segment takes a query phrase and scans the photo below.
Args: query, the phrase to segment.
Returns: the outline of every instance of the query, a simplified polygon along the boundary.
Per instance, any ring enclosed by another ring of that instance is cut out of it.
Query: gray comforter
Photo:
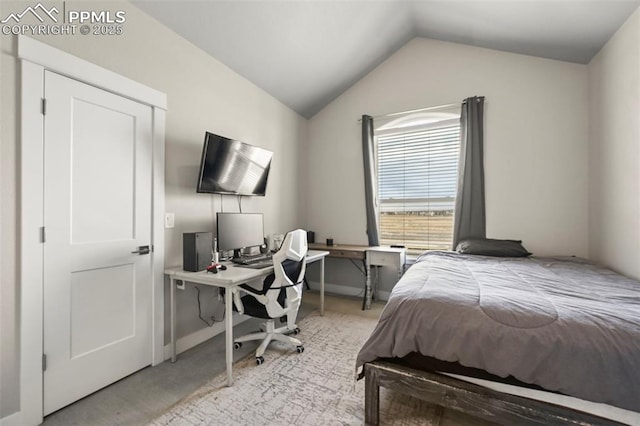
[[[358,354],[357,368],[378,358],[399,357],[415,352],[446,361],[456,361],[465,366],[479,368],[502,377],[511,375],[523,382],[539,385],[548,390],[640,412],[640,283],[578,258],[500,258],[459,254],[451,252],[429,252],[410,268],[395,287],[375,329]]]

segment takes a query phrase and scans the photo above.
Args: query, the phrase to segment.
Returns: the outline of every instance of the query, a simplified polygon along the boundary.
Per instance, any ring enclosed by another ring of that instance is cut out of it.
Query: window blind
[[[414,251],[430,249],[450,249],[451,245],[457,176],[460,131],[459,124],[382,135],[377,137],[377,157],[378,187],[380,206],[380,236],[382,244],[401,244]]]

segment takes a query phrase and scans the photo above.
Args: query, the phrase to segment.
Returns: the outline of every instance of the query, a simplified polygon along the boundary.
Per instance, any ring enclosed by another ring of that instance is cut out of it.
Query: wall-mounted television
[[[197,193],[204,193],[264,196],[266,189],[273,153],[268,150],[239,141],[230,139],[206,131],[202,154],[197,187]]]

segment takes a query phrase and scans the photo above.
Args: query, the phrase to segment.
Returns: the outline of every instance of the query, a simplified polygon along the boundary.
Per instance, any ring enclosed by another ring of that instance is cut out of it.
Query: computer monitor
[[[234,250],[234,257],[239,257],[241,249],[251,247],[261,246],[264,242],[263,215],[259,213],[219,213],[217,215],[217,228],[218,250],[223,251]]]

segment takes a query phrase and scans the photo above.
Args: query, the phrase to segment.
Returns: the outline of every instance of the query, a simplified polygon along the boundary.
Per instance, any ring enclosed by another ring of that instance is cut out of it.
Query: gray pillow
[[[460,241],[456,247],[456,251],[462,254],[470,254],[490,256],[501,257],[525,257],[531,255],[522,245],[520,240],[506,240],[492,239],[468,238]]]

